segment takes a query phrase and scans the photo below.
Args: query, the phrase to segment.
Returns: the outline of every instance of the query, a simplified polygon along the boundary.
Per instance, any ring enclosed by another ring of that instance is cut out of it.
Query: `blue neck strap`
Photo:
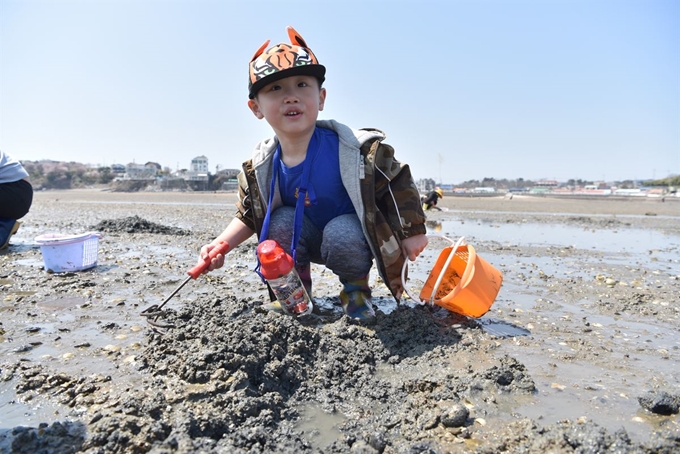
[[[290,249],[294,263],[296,263],[296,248],[298,244],[301,233],[304,215],[305,202],[308,192],[312,164],[316,157],[321,146],[321,141],[315,128],[314,137],[317,146],[308,148],[304,163],[303,171],[295,207],[293,236]],[[268,238],[272,204],[276,187],[276,182],[279,176],[281,164],[281,147],[279,142],[275,151],[272,161],[272,177],[266,215],[264,219],[260,236],[260,243]],[[260,267],[259,257],[255,271],[264,279],[259,271]]]

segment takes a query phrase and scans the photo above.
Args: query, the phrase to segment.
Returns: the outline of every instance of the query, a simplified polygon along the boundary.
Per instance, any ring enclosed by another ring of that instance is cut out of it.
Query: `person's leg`
[[[31,207],[33,195],[33,190],[31,184],[25,180],[20,180],[15,182],[0,184],[0,218],[9,219],[19,219],[26,215]]]
[[[321,257],[324,264],[342,280],[352,280],[368,274],[372,265],[373,257],[362,230],[360,222],[356,214],[345,214],[331,220],[324,229],[321,247]]]
[[[343,286],[340,297],[344,311],[350,317],[360,319],[368,319],[375,315],[371,303],[371,290],[368,284],[368,275],[373,262],[373,257],[362,230],[358,217],[354,214],[347,214],[332,219],[324,229],[321,247],[321,256],[324,264],[338,276]]]
[[[9,244],[10,237],[18,230],[20,223],[14,219],[0,218],[0,250],[7,248]]]
[[[303,220],[303,225],[296,251],[296,269],[310,297],[311,297],[312,284],[310,262],[318,263],[322,263],[320,250],[322,234],[319,230],[306,216]],[[291,255],[291,245],[293,234],[295,208],[285,206],[279,208],[272,213],[270,220],[268,239],[274,239]]]
[[[27,214],[32,203],[33,192],[32,187],[28,181],[24,180],[20,181],[0,184],[0,250],[4,249],[8,246],[10,238],[18,229],[20,224],[17,220]]]

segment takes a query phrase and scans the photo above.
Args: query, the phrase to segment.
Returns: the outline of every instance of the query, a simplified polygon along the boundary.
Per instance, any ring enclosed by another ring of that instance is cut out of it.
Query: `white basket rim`
[[[49,233],[41,235],[35,238],[35,242],[41,245],[62,245],[76,243],[85,241],[93,237],[100,238],[103,236],[98,232],[86,232],[88,233],[74,235],[70,235],[54,233]]]

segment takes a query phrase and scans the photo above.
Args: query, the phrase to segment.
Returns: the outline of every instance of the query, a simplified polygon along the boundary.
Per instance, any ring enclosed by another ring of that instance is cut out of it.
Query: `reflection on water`
[[[531,333],[529,330],[508,322],[501,320],[484,317],[477,321],[483,330],[488,333],[498,337],[505,338],[530,335]]]
[[[647,253],[651,250],[678,250],[680,246],[680,235],[648,230],[627,228],[623,229],[605,229],[595,226],[591,228],[585,228],[577,226],[533,223],[508,223],[504,224],[480,222],[445,221],[441,223],[443,235],[454,237],[464,236],[468,239],[477,239],[521,246],[543,246],[574,247],[580,249],[596,249],[603,252],[620,252]]]

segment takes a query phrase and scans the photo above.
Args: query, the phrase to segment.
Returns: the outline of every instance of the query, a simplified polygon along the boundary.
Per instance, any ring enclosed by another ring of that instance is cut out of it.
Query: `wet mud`
[[[120,219],[110,219],[104,220],[91,227],[95,231],[113,233],[146,233],[172,235],[187,235],[191,233],[187,230],[175,227],[169,227],[145,220],[136,215]]]
[[[463,234],[483,258],[504,274],[503,287],[490,311],[479,320],[463,317],[436,306],[421,305],[407,299],[397,306],[373,271],[371,279],[377,308],[376,321],[362,325],[343,316],[337,296],[341,285],[324,267],[313,267],[314,297],[322,313],[301,321],[264,310],[267,290],[254,272],[254,242],[250,240],[229,254],[224,268],[189,282],[166,306],[163,320],[175,327],[160,331],[151,329],[139,312],[162,301],[185,279],[200,247],[219,233],[232,217],[234,198],[231,194],[114,194],[95,191],[41,192],[8,250],[0,254],[0,453],[185,453],[204,452],[445,453],[449,452],[676,453],[680,446],[680,203],[614,202],[604,208],[596,201],[472,200],[443,199],[448,210],[427,215],[429,232],[453,238]],[[32,239],[43,233],[79,233],[101,230],[98,267],[76,273],[49,273],[43,270],[41,252]],[[429,252],[410,267],[410,286],[420,286],[441,249],[433,240]]]

